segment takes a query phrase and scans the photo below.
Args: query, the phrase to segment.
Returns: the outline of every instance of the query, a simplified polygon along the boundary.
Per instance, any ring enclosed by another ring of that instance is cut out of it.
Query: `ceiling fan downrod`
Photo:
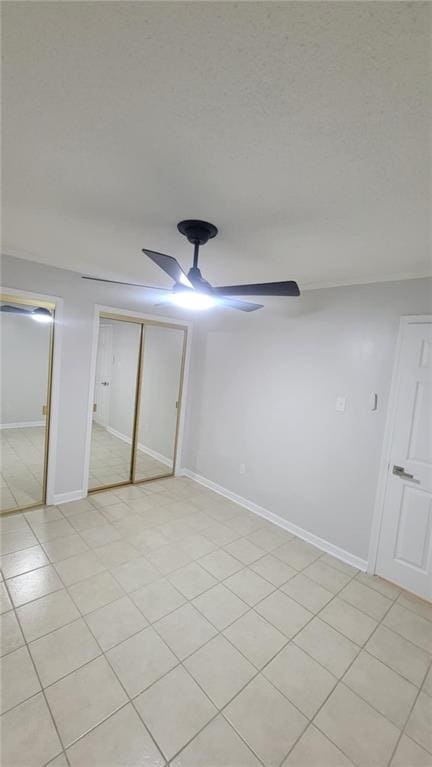
[[[213,238],[217,235],[218,231],[217,227],[211,223],[199,220],[182,220],[177,226],[179,232],[185,236],[194,247],[193,261],[193,265],[187,274],[192,283],[199,284],[203,288],[210,287],[207,282],[203,279],[200,271],[198,267],[199,251],[200,246],[206,244],[209,239]]]
[[[198,264],[199,250],[200,244],[198,240],[197,239],[194,243],[193,267],[194,270],[198,268]]]

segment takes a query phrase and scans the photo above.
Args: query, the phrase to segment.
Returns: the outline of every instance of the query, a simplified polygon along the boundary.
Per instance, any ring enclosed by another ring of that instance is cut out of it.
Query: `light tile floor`
[[[131,446],[111,433],[95,422],[93,422],[91,440],[91,454],[90,465],[89,488],[92,489],[110,484],[128,481],[130,476]],[[136,479],[144,479],[169,474],[172,468],[139,450],[138,450],[136,461]]]
[[[2,539],[2,767],[131,767],[334,767],[430,767],[432,763],[432,607],[378,578],[368,577],[275,526],[183,477],[93,495],[86,500],[1,518]]]
[[[0,511],[8,511],[42,502],[43,490],[45,427],[37,427],[5,429],[0,430],[0,458],[1,466],[0,483]],[[131,446],[126,443],[97,424],[93,422],[91,441],[91,452],[89,486],[92,489],[106,485],[129,481],[130,474]],[[145,479],[166,475],[172,471],[171,467],[139,450],[136,461],[136,479]]]
[[[35,427],[3,429],[0,432],[0,460],[1,464],[0,511],[10,510],[40,502],[43,497],[43,482],[45,429],[44,425]]]

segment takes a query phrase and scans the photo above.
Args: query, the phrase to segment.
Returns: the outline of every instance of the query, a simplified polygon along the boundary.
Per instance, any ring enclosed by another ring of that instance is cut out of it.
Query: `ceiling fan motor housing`
[[[210,223],[198,220],[185,220],[178,223],[177,227],[179,232],[186,236],[189,242],[193,244],[197,244],[201,245],[206,244],[209,239],[213,238],[217,235],[218,231],[217,227]]]

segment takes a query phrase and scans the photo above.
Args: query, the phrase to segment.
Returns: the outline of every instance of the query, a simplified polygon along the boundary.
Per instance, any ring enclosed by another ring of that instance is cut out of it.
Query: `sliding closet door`
[[[100,316],[99,327],[94,396],[89,485],[89,489],[97,489],[130,482],[132,478],[132,460],[135,423],[136,397],[142,329],[141,324]]]
[[[185,330],[153,324],[146,324],[144,329],[138,413],[137,442],[135,454],[134,481],[136,482],[172,474],[174,470],[178,416],[180,402],[185,340]]]
[[[1,395],[0,424],[1,470],[0,512],[12,511],[45,503],[51,365],[54,307],[31,305],[14,298],[3,296],[0,303]]]

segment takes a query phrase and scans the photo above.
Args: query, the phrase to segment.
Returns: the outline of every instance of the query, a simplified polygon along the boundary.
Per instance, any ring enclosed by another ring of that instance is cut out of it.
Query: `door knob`
[[[107,381],[103,381],[102,380],[101,385],[105,386],[109,386],[109,382]]]
[[[405,479],[414,480],[414,475],[409,473],[405,471],[404,467],[394,465],[392,471],[393,474],[400,477]]]

